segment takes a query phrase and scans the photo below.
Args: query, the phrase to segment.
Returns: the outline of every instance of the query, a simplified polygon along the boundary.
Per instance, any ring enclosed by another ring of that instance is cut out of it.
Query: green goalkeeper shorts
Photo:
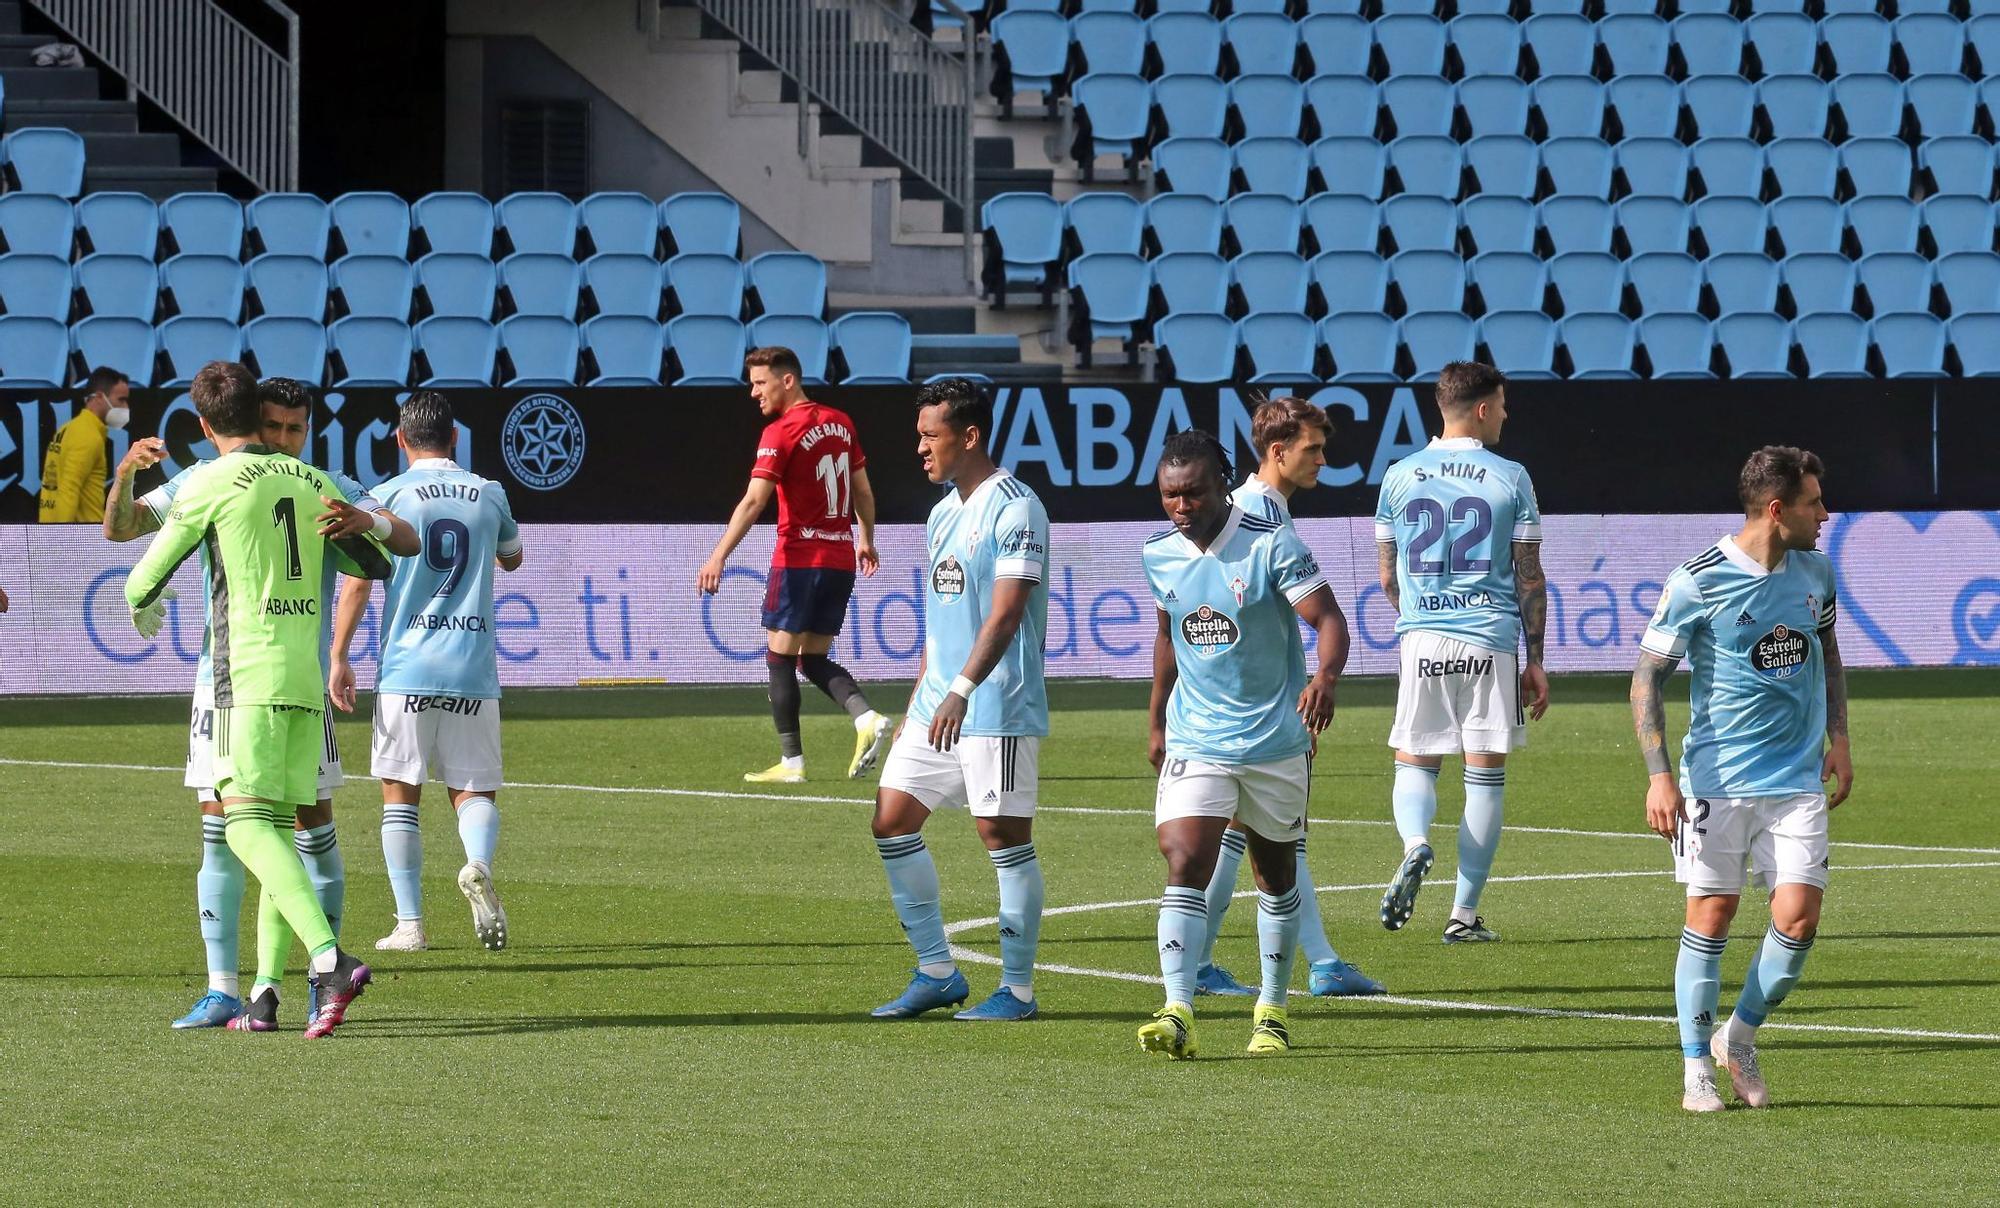
[[[246,798],[297,806],[312,806],[317,800],[319,766],[327,737],[321,710],[289,705],[247,705],[216,709],[212,769],[218,798]]]

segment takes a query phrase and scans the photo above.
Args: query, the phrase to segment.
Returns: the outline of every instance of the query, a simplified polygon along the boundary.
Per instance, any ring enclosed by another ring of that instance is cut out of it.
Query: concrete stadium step
[[[59,127],[71,129],[87,137],[95,133],[138,134],[137,106],[132,102],[119,100],[19,100],[9,95],[4,106],[4,130],[9,131],[30,127]]]
[[[100,77],[96,71],[85,69],[11,67],[0,70],[0,84],[4,84],[6,103],[11,106],[16,100],[37,99],[67,99],[90,100],[99,99],[102,93]]]
[[[131,167],[178,167],[182,164],[180,139],[174,134],[125,132],[119,133],[87,132],[83,134],[86,150],[86,164],[104,169]]]
[[[86,166],[84,182],[84,191],[127,191],[140,193],[161,200],[182,192],[212,192],[217,190],[217,172],[213,168],[172,166],[116,166],[96,167]]]
[[[18,34],[23,30],[21,6],[16,0],[4,0],[0,5],[0,34]],[[55,38],[46,40],[61,40]]]

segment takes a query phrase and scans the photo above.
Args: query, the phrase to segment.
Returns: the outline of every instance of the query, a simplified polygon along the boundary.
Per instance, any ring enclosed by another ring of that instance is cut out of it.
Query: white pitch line
[[[1675,1017],[1375,994],[1362,1001],[1445,1010],[1516,1015],[1543,1018],[1564,1018],[1656,1023],[1677,1023]],[[2000,1034],[1968,1033],[1903,1028],[1778,1022],[1765,1023],[1764,1027],[1778,1030],[1962,1041],[2000,1041]],[[1161,977],[1131,972],[1038,962],[1034,967],[1040,971],[1159,986]],[[1489,882],[1565,881],[1670,876],[1664,870],[1520,875],[1490,878]],[[1044,910],[1044,917],[1157,905],[1157,897],[1072,905]],[[1917,869],[2000,868],[2000,861],[1982,862],[1842,866],[1841,873]],[[981,965],[1001,966],[1001,958],[954,943],[949,946],[954,958]],[[997,916],[958,921],[945,927],[947,937],[998,924]],[[1374,891],[1377,884],[1317,886],[1315,892]],[[1295,997],[1311,997],[1296,988],[1289,993]]]

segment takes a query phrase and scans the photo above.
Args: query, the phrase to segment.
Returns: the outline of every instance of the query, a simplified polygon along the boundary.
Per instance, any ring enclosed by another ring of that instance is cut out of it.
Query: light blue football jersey
[[[1768,571],[1727,537],[1671,573],[1641,644],[1646,651],[1668,659],[1688,658],[1691,672],[1691,723],[1682,749],[1681,786],[1687,796],[1748,797],[1821,792],[1826,706],[1821,632],[1836,623],[1835,578],[1830,558],[1818,551],[1788,551],[1776,569]]]
[[[1155,605],[1167,615],[1179,674],[1167,708],[1167,755],[1221,764],[1266,763],[1307,753],[1312,738],[1295,709],[1308,677],[1294,603],[1328,583],[1317,562],[1292,529],[1233,507],[1206,552],[1175,529],[1148,539],[1142,554]]]
[[[197,662],[196,685],[212,684],[209,625],[212,620],[211,572],[208,550],[205,542],[199,552],[203,583],[204,625],[201,651]],[[149,509],[157,520],[163,521],[170,510],[183,482],[198,469],[210,463],[208,459],[202,459],[182,470],[160,486],[140,497],[137,502]],[[332,559],[326,559],[321,594],[320,658],[323,671],[330,669],[331,612],[339,575]],[[380,512],[383,506],[355,479],[337,472],[327,472],[351,502],[367,511]]]
[[[423,458],[378,488],[380,498],[396,515],[414,525],[423,547],[418,557],[398,559],[387,586],[381,631],[381,658],[377,691],[416,695],[441,695],[472,699],[496,699],[501,696],[492,623],[495,557],[520,552],[521,540],[503,486],[461,468],[448,458]]]
[[[1253,474],[1232,493],[1230,501],[1249,515],[1272,521],[1286,528],[1293,528],[1294,524],[1287,500],[1275,489]]]
[[[1017,632],[996,665],[971,696],[961,733],[971,736],[1046,736],[1049,731],[1044,675],[1044,647],[1048,609],[1049,520],[1036,493],[1003,470],[997,470],[962,500],[958,489],[949,489],[925,523],[929,563],[925,595],[925,670],[910,705],[906,724],[927,725],[954,678],[961,672],[992,606],[995,581],[1001,578],[1030,580],[1035,584]]]
[[[1425,631],[1441,633],[1484,648],[1510,654],[1516,650],[1521,630],[1512,542],[1540,542],[1540,514],[1531,482],[1523,466],[1496,455],[1473,438],[1433,439],[1427,447],[1392,465],[1384,478],[1375,519],[1376,540],[1396,545],[1401,608],[1395,632]]]

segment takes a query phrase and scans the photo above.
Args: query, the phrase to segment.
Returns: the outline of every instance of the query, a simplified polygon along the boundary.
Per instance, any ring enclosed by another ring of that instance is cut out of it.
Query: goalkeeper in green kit
[[[325,739],[319,640],[325,604],[320,595],[326,558],[351,577],[387,579],[392,565],[378,533],[332,539],[316,532],[313,519],[346,500],[339,487],[319,470],[257,441],[263,423],[257,382],[242,365],[217,361],[202,368],[190,391],[204,431],[219,455],[185,480],[161,529],[126,583],[126,598],[142,635],[158,632],[172,575],[200,546],[208,549],[215,704],[213,786],[224,810],[228,846],[255,877],[307,949],[322,990],[322,1011],[305,1033],[312,1039],[330,1034],[370,980],[369,967],[340,949],[292,840],[294,814],[317,799],[319,759]]]

